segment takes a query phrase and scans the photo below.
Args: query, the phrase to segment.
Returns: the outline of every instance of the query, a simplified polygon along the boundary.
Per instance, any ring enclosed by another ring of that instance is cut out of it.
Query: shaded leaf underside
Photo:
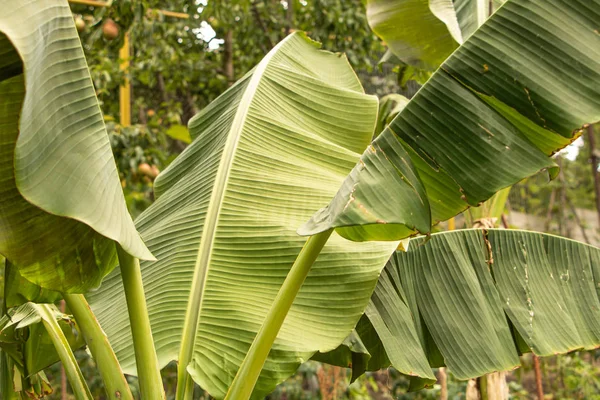
[[[158,261],[141,263],[154,338],[161,366],[177,359],[188,300],[195,271],[198,284],[204,284],[200,303],[188,305],[200,309],[193,359],[187,367],[195,381],[216,398],[223,397],[288,272],[305,240],[294,232],[299,225],[330,199],[371,139],[377,116],[377,99],[364,94],[357,78],[344,57],[318,50],[315,44],[299,33],[294,33],[278,45],[259,65],[192,120],[189,126],[193,142],[157,179],[155,189],[157,200],[135,223]],[[254,398],[262,398],[316,352],[333,350],[348,336],[364,311],[381,270],[396,247],[396,243],[355,244],[334,234],[323,250],[294,303],[277,338],[255,389]],[[90,298],[90,303],[107,334],[126,373],[134,372],[134,357],[119,274],[116,269],[105,281],[100,292]]]
[[[395,56],[403,63],[434,71],[458,46],[462,39],[457,24],[451,0],[387,0],[367,0],[367,16],[369,24],[375,33],[384,40]],[[452,30],[455,37],[449,31]]]
[[[142,242],[127,211],[110,146],[81,45],[68,4],[58,0],[40,2],[29,0],[10,0],[2,3],[3,11],[0,19],[0,168],[0,252],[14,264],[25,278],[44,287],[67,292],[82,292],[99,285],[101,278],[115,265],[114,240],[136,257],[153,258]]]
[[[428,242],[424,238],[412,239],[408,252],[396,252],[383,271],[365,315],[374,328],[378,339],[367,329],[363,338],[370,356],[382,361],[368,365],[367,370],[375,370],[391,364],[402,373],[413,376],[414,390],[435,382],[428,365],[434,367],[447,366],[458,379],[470,379],[496,371],[514,369],[520,365],[519,354],[530,350],[538,356],[549,356],[580,349],[594,349],[600,345],[600,249],[567,239],[540,233],[512,230],[487,230],[474,229],[433,234]]]

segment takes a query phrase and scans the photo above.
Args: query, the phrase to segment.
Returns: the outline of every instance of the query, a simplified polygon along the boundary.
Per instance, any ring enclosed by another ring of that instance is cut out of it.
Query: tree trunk
[[[147,123],[147,112],[145,106],[141,105],[140,105],[138,109],[138,123],[144,125],[148,124]]]
[[[256,5],[256,3],[252,3],[252,13],[256,22],[265,35],[265,40],[267,44],[268,50],[263,42],[260,42],[261,49],[265,54],[275,46],[271,39],[269,35],[269,30],[264,23],[264,22]]]
[[[448,400],[447,378],[446,368],[443,367],[438,369],[438,377],[439,383],[441,387],[440,394],[440,400]]]
[[[600,175],[598,171],[598,158],[595,151],[596,148],[595,143],[594,129],[593,125],[589,125],[587,129],[587,137],[589,142],[590,148],[590,156],[594,181],[595,188],[596,206],[598,213],[599,227],[600,225]]]
[[[510,229],[508,219],[506,214],[504,212],[501,216],[501,218],[502,226],[506,229]]]
[[[590,244],[590,241],[587,235],[585,227],[578,215],[574,206],[570,198],[567,195],[566,199],[570,209],[572,213],[576,223],[580,228],[582,236],[585,242],[585,243]]]
[[[540,368],[540,364],[539,357],[534,354],[532,354],[534,367],[536,386],[537,396],[539,400],[543,400],[544,398],[543,388],[542,381],[542,377]]]
[[[477,382],[477,379],[470,379],[467,384],[466,393],[466,400],[481,400],[480,393]]]
[[[233,34],[232,30],[228,30],[225,35],[224,40],[224,50],[223,69],[226,77],[228,81],[228,85],[231,86],[234,82],[234,76],[233,53]]]
[[[489,374],[482,378],[487,380],[486,390],[486,398],[483,400],[505,400],[509,398],[509,391],[508,386],[506,380],[506,374],[505,370],[500,372],[496,372]]]
[[[182,112],[181,119],[182,125],[186,126],[191,118],[195,115],[197,111],[194,103],[193,96],[188,88],[184,93],[181,94],[182,100]]]
[[[557,159],[557,163],[560,168],[559,176],[560,188],[560,196],[559,219],[559,235],[569,237],[568,232],[568,224],[566,223],[565,212],[565,208],[567,207],[566,200],[566,185],[564,177],[563,165],[563,161],[560,155]]]
[[[550,197],[549,204],[546,216],[545,231],[549,231],[550,229],[553,211],[555,201],[556,197],[556,189],[553,189]]]
[[[169,99],[169,96],[166,90],[166,88],[164,80],[162,73],[158,72],[157,75],[157,88],[161,96],[161,101],[164,103],[168,103]]]
[[[290,33],[293,27],[294,10],[293,5],[293,0],[288,0],[288,6],[286,12],[286,27],[285,31],[286,37]]]

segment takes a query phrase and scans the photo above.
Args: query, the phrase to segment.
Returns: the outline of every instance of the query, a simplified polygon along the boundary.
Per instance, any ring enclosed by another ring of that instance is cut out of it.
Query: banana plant
[[[190,398],[194,380],[215,397],[259,398],[292,373],[300,363],[318,351],[324,353],[339,346],[359,320],[377,276],[400,239],[419,233],[429,234],[431,226],[489,198],[499,190],[543,169],[555,173],[556,166],[549,156],[572,141],[586,123],[598,119],[600,89],[596,84],[598,59],[592,50],[599,41],[584,2],[572,3],[510,0],[451,56],[370,146],[378,103],[364,93],[343,58],[322,52],[298,32],[285,39],[252,71],[190,122],[192,145],[156,180],[156,201],[135,223],[158,261],[142,262],[151,323],[161,366],[179,360],[179,398]],[[130,341],[118,269],[106,278],[102,290],[91,296],[92,307],[108,335],[126,372],[134,373],[134,355]],[[294,232],[304,218],[332,195],[334,200],[299,229],[303,235],[314,235],[304,247]],[[343,239],[358,241],[386,240],[392,243],[350,243]],[[550,53],[539,45],[549,43],[561,49]],[[528,27],[517,29],[511,21],[518,18]],[[337,194],[331,189],[344,182]],[[568,26],[568,41],[562,36]]]
[[[162,390],[150,331],[136,258],[153,259],[140,237],[127,210],[104,123],[69,6],[66,0],[32,1],[3,1],[0,19],[0,145],[0,251],[15,269],[14,284],[25,278],[32,285],[63,294],[68,302],[84,300],[68,294],[83,293],[99,285],[103,277],[115,267],[119,257],[128,296],[136,347],[141,346],[146,357],[140,359],[140,376],[142,391],[153,397]],[[130,391],[117,363],[100,366],[103,376],[118,385],[107,384],[112,399],[119,395],[131,398]],[[23,295],[25,301],[34,293],[29,287],[10,288],[8,293]],[[92,323],[87,329],[96,329],[89,337],[102,333]],[[77,382],[78,372],[72,369],[70,377]]]
[[[191,144],[156,181],[156,201],[135,223],[158,260],[143,261],[140,269],[131,255],[151,259],[148,250],[133,251],[135,227],[120,241],[108,235],[98,214],[93,227],[64,191],[38,204],[33,192],[49,178],[48,171],[60,171],[66,182],[56,178],[51,193],[73,181],[84,196],[84,167],[62,170],[58,161],[90,152],[91,145],[59,157],[57,151],[31,151],[37,141],[21,141],[30,132],[45,131],[33,136],[51,150],[93,137],[100,149],[103,137],[89,132],[73,143],[79,116],[96,117],[97,101],[75,101],[79,91],[59,92],[66,86],[89,82],[89,75],[52,81],[69,70],[85,71],[79,43],[72,40],[74,31],[66,6],[57,0],[33,7],[33,1],[6,3],[10,21],[1,20],[3,62],[0,77],[3,139],[9,141],[1,177],[7,176],[15,209],[38,211],[53,218],[48,228],[71,222],[100,235],[90,251],[98,252],[105,237],[117,241],[120,264],[105,280],[101,290],[91,296],[93,310],[107,332],[125,371],[140,374],[144,398],[162,398],[158,366],[177,359],[179,363],[177,398],[191,398],[194,380],[218,398],[259,398],[295,371],[298,365],[316,353],[326,354],[340,345],[363,352],[384,339],[368,314],[363,316],[380,273],[401,239],[418,233],[429,234],[432,225],[486,199],[499,190],[544,168],[554,173],[556,166],[548,156],[574,139],[583,125],[599,119],[600,90],[598,83],[597,26],[600,2],[511,0],[458,48],[370,146],[377,119],[377,99],[366,95],[344,57],[320,51],[317,45],[300,33],[294,33],[277,46],[255,68],[190,122]],[[112,267],[101,270],[91,284],[80,275],[77,290],[66,284],[62,263],[52,270],[33,257],[18,223],[28,222],[6,211],[0,213],[13,241],[3,250],[27,280],[60,292],[76,292],[95,285]],[[36,103],[51,96],[68,102],[53,113]],[[298,230],[311,237],[305,245],[295,231],[315,210],[333,197],[333,201]],[[431,379],[427,360],[414,353],[420,379]],[[388,348],[385,355],[360,358],[364,368],[391,357]],[[99,330],[92,315],[80,313],[77,320],[89,322],[88,333]],[[27,27],[23,16],[39,18],[36,30]],[[71,68],[53,61],[52,55],[63,53]],[[63,252],[66,262],[80,252],[77,246]],[[110,228],[126,229],[127,224],[111,221]],[[55,131],[45,122],[67,124]],[[49,43],[46,51],[31,43]],[[84,156],[80,163],[92,161],[96,158]]]

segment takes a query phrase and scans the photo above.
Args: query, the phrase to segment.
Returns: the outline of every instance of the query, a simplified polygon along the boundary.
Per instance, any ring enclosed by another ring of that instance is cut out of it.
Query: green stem
[[[130,322],[133,340],[137,370],[141,395],[144,400],[161,400],[165,398],[164,390],[153,339],[147,308],[139,260],[129,254],[117,245],[117,252],[120,264],[121,274],[124,287]]]
[[[2,312],[1,316],[4,316],[7,312],[6,292],[7,294],[8,292],[8,287],[7,289],[8,283],[6,277],[8,276],[10,267],[9,261],[6,259],[4,259],[4,276],[3,274],[4,280],[3,295],[1,307],[2,307],[1,313]]]
[[[4,352],[0,352],[0,392],[5,400],[14,400],[18,399],[18,394],[14,391],[12,367],[12,363],[9,359],[8,355]],[[8,260],[4,259],[4,294],[8,293],[7,289],[8,283],[6,279],[10,265]],[[6,300],[6,294],[2,300],[2,308],[0,317],[5,315],[7,313]]]
[[[64,368],[66,374],[69,380],[70,385],[75,395],[76,399],[81,400],[93,399],[91,394],[79,367],[69,344],[61,328],[48,304],[36,304],[38,310],[45,328],[55,348]]]
[[[479,383],[480,395],[481,399],[484,400],[488,400],[488,375],[484,375],[484,376],[478,378]]]
[[[12,367],[12,362],[11,362],[8,356],[5,352],[0,352],[0,374],[1,372],[0,381],[0,391],[3,400],[19,400],[19,395],[14,391]]]
[[[133,400],[133,396],[114,352],[105,334],[83,295],[79,294],[63,294],[63,297],[83,334],[85,341],[97,365],[103,380],[108,399],[112,399]]]
[[[232,384],[229,389],[225,400],[245,400],[249,399],[272,346],[289,311],[312,266],[331,235],[332,229],[313,236],[308,239],[293,265],[277,295],[260,329],[242,363]]]

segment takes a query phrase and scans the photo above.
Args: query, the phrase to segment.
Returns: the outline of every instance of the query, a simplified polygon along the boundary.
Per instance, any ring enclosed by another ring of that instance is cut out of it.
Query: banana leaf
[[[469,379],[496,371],[511,370],[520,366],[519,354],[530,351],[539,356],[550,356],[583,349],[590,350],[600,346],[600,268],[600,249],[568,239],[542,233],[512,230],[493,230],[472,229],[433,234],[430,238],[413,239],[409,251],[397,251],[384,270],[365,314],[380,339],[371,337],[370,341],[381,345],[371,346],[369,352],[372,357],[388,357],[394,367],[404,374],[413,375],[419,365],[410,359],[412,353],[422,353],[433,367],[447,366],[457,379]],[[412,386],[415,390],[427,384],[427,376],[417,374],[412,381],[422,383]],[[410,340],[416,335],[418,341]]]
[[[151,325],[161,366],[179,358],[184,327],[193,333],[193,343],[191,362],[184,366],[198,384],[217,399],[224,396],[289,270],[306,240],[295,233],[300,223],[331,198],[372,138],[377,116],[378,99],[364,94],[358,79],[344,56],[319,50],[319,45],[300,33],[293,33],[279,44],[250,72],[190,121],[189,129],[193,142],[155,181],[156,202],[136,219],[136,226],[158,261],[141,263]],[[274,345],[255,389],[254,398],[263,398],[315,353],[332,351],[349,335],[364,311],[381,270],[397,246],[395,242],[355,244],[334,234],[317,260],[293,305]],[[108,336],[126,373],[136,373],[128,319],[118,269],[107,277],[99,292],[90,296],[91,306]]]
[[[395,240],[418,233],[429,234],[432,224],[448,219],[469,207],[478,205],[500,190],[542,170],[549,170],[554,177],[558,168],[550,156],[579,136],[583,127],[600,119],[600,36],[597,32],[600,18],[600,0],[577,0],[566,2],[559,0],[509,0],[458,49],[444,63],[383,132],[370,145],[329,205],[315,214],[298,232],[303,235],[312,235],[333,228],[343,237],[353,240]]]
[[[98,286],[101,280],[116,264],[115,242],[137,258],[153,259],[135,229],[127,210],[106,130],[70,9],[66,1],[7,0],[3,2],[0,24],[0,199],[0,252],[16,266],[24,278],[44,288],[65,292],[81,293]]]

